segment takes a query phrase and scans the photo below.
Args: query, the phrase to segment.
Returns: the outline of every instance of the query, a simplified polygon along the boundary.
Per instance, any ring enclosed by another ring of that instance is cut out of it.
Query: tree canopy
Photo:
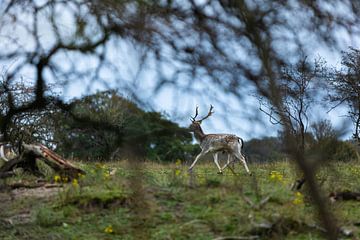
[[[80,159],[99,160],[123,159],[129,155],[133,151],[138,151],[137,154],[149,159],[161,161],[173,161],[177,159],[184,159],[192,157],[194,147],[192,147],[192,137],[187,129],[181,127],[177,124],[165,118],[162,113],[154,112],[147,112],[138,107],[136,104],[120,96],[114,91],[104,91],[75,100],[70,103],[75,105],[71,113],[59,113],[56,117],[56,127],[54,133],[54,140],[57,144],[57,150],[68,156],[72,156]],[[102,124],[87,124],[87,122],[78,121],[76,118],[87,119],[94,123],[105,123],[111,126],[116,126],[117,132],[112,128],[107,128]]]

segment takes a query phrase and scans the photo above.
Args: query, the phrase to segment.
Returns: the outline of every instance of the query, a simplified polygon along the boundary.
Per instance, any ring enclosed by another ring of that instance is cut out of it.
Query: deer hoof
[[[218,172],[217,173],[217,174],[222,175],[224,173],[220,171]]]

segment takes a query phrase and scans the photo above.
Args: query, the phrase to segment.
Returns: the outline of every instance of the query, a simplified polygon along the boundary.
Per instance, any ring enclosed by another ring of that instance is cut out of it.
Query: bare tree
[[[334,108],[344,103],[348,108],[348,116],[352,121],[354,125],[354,130],[353,135],[354,139],[360,142],[360,50],[354,48],[350,48],[347,52],[343,52],[342,59],[341,63],[343,68],[339,70],[334,70],[332,77],[327,80],[332,90],[329,95],[329,98],[332,103],[335,104]]]
[[[322,120],[311,124],[311,131],[314,137],[315,141],[319,142],[328,139],[336,139],[338,134],[334,128],[329,120]]]
[[[307,128],[309,122],[308,115],[308,111],[316,96],[310,92],[317,78],[322,75],[324,68],[323,62],[319,61],[315,61],[313,68],[307,63],[306,59],[299,62],[295,67],[291,67],[284,70],[275,84],[277,87],[278,91],[267,97],[266,108],[261,108],[262,111],[269,115],[271,120],[282,125],[283,129],[282,133],[284,146],[287,152],[295,161],[302,174],[302,178],[296,181],[296,186],[299,190],[306,180],[308,185],[310,194],[318,208],[319,214],[328,232],[328,239],[336,239],[337,234],[336,225],[334,218],[330,212],[326,201],[315,179],[315,174],[317,170],[306,157],[305,152],[305,139]]]
[[[314,110],[314,105],[320,94],[314,94],[320,91],[317,87],[320,80],[324,77],[326,72],[325,63],[322,59],[315,60],[313,66],[305,57],[295,65],[284,68],[282,72],[281,79],[278,80],[281,93],[281,109],[273,105],[275,101],[270,98],[259,97],[260,110],[268,116],[271,123],[286,126],[286,130],[294,137],[300,152],[305,153],[306,136],[310,122],[309,115],[310,110]]]

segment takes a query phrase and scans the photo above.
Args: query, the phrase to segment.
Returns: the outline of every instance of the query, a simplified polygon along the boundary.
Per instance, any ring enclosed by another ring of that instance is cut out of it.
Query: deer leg
[[[233,162],[232,156],[233,155],[229,154],[228,155],[227,163],[222,167],[222,171],[223,170],[232,162]]]
[[[213,154],[214,160],[214,162],[218,168],[219,172],[217,173],[222,174],[222,170],[219,164],[218,159],[218,152],[217,152]]]
[[[232,168],[235,169],[235,159],[233,159],[231,163],[232,163]]]
[[[191,171],[192,169],[200,158],[205,155],[205,152],[203,151],[199,153],[192,164],[191,165],[188,170]]]
[[[251,173],[247,165],[245,158],[241,153],[242,152],[236,152],[235,155],[243,164],[247,173],[251,175]]]

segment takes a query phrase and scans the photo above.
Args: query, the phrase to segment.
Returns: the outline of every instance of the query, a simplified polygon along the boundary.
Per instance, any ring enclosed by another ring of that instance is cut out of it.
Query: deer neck
[[[206,135],[203,131],[201,127],[200,126],[194,130],[194,135],[197,141],[201,143],[204,139],[206,136]]]

